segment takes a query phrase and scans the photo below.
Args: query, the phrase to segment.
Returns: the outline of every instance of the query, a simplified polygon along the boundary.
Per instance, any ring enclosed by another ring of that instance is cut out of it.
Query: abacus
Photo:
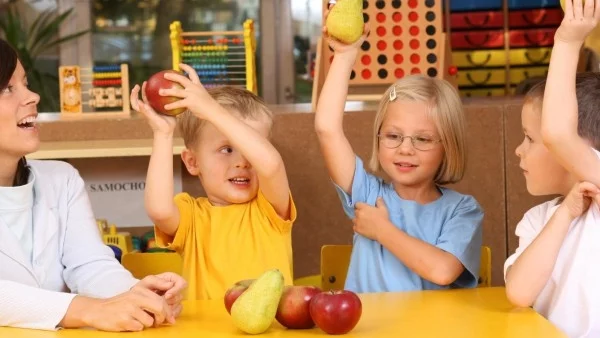
[[[95,66],[91,68],[82,68],[78,66],[59,66],[60,103],[60,113],[68,115],[86,113],[100,113],[104,115],[111,114],[126,115],[130,115],[129,98],[129,86],[128,67],[125,63],[120,65],[115,65]],[[84,110],[84,106],[89,108]]]
[[[226,85],[243,87],[257,95],[255,51],[256,43],[254,32],[254,24],[252,20],[246,20],[243,25],[243,31],[184,32],[179,21],[173,22],[170,26],[170,36],[172,52],[173,69],[179,71],[179,64],[184,63],[192,67],[198,74],[203,85],[207,88]]]
[[[455,85],[456,68],[449,66],[450,58],[450,48],[442,23],[443,19],[442,0],[363,0],[363,19],[370,28],[370,35],[362,44],[351,74],[348,95],[348,100],[379,100],[387,87],[406,75],[423,74],[431,77],[444,78]],[[324,36],[317,45],[317,53],[315,77],[313,88],[312,103],[315,106],[326,75],[334,56],[333,50],[329,47]],[[323,14],[327,8],[329,1],[323,1]]]

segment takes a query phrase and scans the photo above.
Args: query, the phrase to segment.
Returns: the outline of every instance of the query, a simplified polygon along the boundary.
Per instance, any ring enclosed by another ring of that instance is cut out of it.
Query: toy
[[[141,245],[142,251],[150,253],[155,252],[175,252],[172,250],[158,247],[156,244],[155,235],[154,236],[154,231],[148,231],[142,236],[141,241]]]
[[[204,87],[210,87],[226,85],[243,87],[257,95],[256,70],[256,63],[255,59],[256,43],[254,29],[254,24],[252,20],[246,20],[241,31],[184,32],[179,21],[173,22],[170,26],[170,35],[173,64],[173,70],[180,71],[179,64],[184,63],[189,65],[196,70]]]
[[[130,233],[126,232],[117,232],[117,228],[114,224],[108,225],[108,222],[104,219],[98,219],[97,222],[103,242],[113,250],[115,254],[115,256],[120,263],[121,256],[127,253],[133,252],[133,248],[132,239]]]
[[[452,72],[449,64],[450,56],[450,48],[445,34],[442,29],[442,0],[403,0],[383,1],[367,0],[363,2],[363,18],[366,25],[370,27],[371,33],[362,45],[350,78],[348,100],[378,100],[387,87],[402,77],[412,74],[424,74],[431,77],[443,78],[455,84],[456,72]],[[317,46],[316,68],[312,99],[313,108],[316,108],[316,103],[325,78],[334,56],[332,49],[328,46],[326,39],[322,38]],[[324,2],[323,13],[326,9],[327,2]]]
[[[67,116],[96,113],[104,115],[110,114],[117,115],[129,115],[130,111],[128,66],[124,64],[119,65],[95,66],[92,68],[82,68],[78,66],[59,66],[60,106],[60,113]]]

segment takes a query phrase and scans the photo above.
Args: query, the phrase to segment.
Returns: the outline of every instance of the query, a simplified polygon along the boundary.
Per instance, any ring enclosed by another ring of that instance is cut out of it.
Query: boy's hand
[[[357,41],[350,45],[344,43],[340,41],[329,35],[327,31],[327,27],[324,25],[322,30],[325,37],[329,45],[334,51],[336,55],[344,54],[354,52],[352,53],[357,53],[360,47],[368,36],[369,36],[370,32],[366,24],[365,23],[363,31],[363,35]],[[329,9],[326,10],[323,22],[327,22],[326,21],[329,14],[330,10],[335,4],[329,4]]]
[[[131,92],[130,99],[132,108],[137,111],[143,114],[147,120],[155,134],[173,135],[176,125],[176,117],[156,113],[149,104],[145,94],[146,82],[144,82],[142,89],[142,98],[143,102],[140,102],[139,97],[140,88],[139,85],[135,85]]]
[[[189,78],[183,75],[171,73],[164,74],[166,79],[177,83],[181,85],[183,89],[179,88],[161,89],[158,93],[163,96],[172,96],[180,98],[178,101],[165,105],[165,109],[170,110],[172,109],[185,108],[189,109],[193,114],[202,119],[208,119],[213,106],[217,104],[215,100],[210,95],[203,86],[195,70],[191,67],[185,64],[180,64],[181,69],[185,71],[188,74]]]
[[[381,229],[389,223],[389,214],[385,203],[381,197],[378,197],[375,207],[364,203],[356,203],[355,208],[355,217],[353,220],[353,230],[359,234],[372,240],[379,241],[379,236]]]
[[[565,14],[562,22],[555,35],[555,40],[570,44],[571,43],[582,44],[587,36],[596,26],[600,18],[600,0],[586,0],[584,5],[582,0],[565,0]]]
[[[600,201],[600,189],[595,185],[588,182],[581,182],[575,184],[564,200],[560,207],[566,208],[570,216],[574,219],[582,215],[589,207],[593,198],[598,204]]]

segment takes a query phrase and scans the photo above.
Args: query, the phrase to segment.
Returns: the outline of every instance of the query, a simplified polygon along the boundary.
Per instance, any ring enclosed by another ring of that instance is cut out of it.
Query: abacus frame
[[[130,106],[130,92],[129,81],[128,64],[120,64],[119,67],[121,75],[120,77],[121,81],[120,90],[121,90],[122,110],[108,111],[87,111],[83,109],[79,112],[65,112],[63,109],[64,97],[65,93],[63,72],[62,70],[66,68],[73,68],[78,70],[79,78],[79,83],[82,87],[85,85],[89,86],[91,90],[96,89],[93,85],[93,75],[89,81],[85,80],[85,82],[81,77],[81,71],[91,72],[93,74],[93,67],[82,67],[75,65],[59,66],[59,82],[60,104],[60,114],[64,117],[123,117],[130,116],[131,111]],[[88,106],[87,104],[83,104],[83,89],[81,89],[79,93],[80,106]]]
[[[183,31],[180,21],[175,21],[170,24],[170,37],[172,53],[172,65],[174,70],[180,71],[179,65],[182,61],[183,46],[182,39],[185,37],[198,37],[221,36],[242,36],[244,45],[245,57],[245,61],[246,89],[258,95],[258,90],[256,76],[256,62],[255,58],[256,44],[256,40],[254,30],[254,24],[253,20],[249,19],[244,22],[242,31],[193,31],[187,32]]]

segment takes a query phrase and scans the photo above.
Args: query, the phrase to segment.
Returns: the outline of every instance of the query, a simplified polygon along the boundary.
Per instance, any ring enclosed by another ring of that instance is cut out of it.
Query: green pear
[[[265,332],[271,325],[275,318],[278,306],[282,295],[284,284],[284,279],[282,273],[277,269],[272,269],[265,272],[250,285],[246,291],[237,298],[231,309],[231,316],[236,327],[245,332],[251,334],[259,334]]]
[[[326,27],[329,35],[346,44],[351,44],[357,41],[362,36],[364,28],[364,22],[362,9],[363,1],[361,0],[338,0],[336,4],[331,9],[326,21]]]

